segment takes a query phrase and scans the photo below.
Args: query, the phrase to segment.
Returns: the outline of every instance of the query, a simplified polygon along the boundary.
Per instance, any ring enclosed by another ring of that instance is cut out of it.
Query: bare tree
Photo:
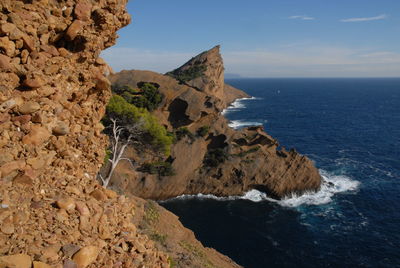
[[[111,149],[112,157],[109,159],[111,166],[108,173],[104,178],[99,172],[99,177],[102,182],[102,186],[106,189],[112,177],[114,171],[118,164],[122,160],[127,160],[133,165],[130,159],[122,157],[126,148],[131,141],[133,132],[139,129],[139,125],[135,124],[135,125],[128,128],[123,127],[117,125],[117,121],[114,119],[110,119],[113,124],[109,127],[112,127],[111,145]],[[126,139],[123,138],[122,135],[125,130],[128,130],[129,134],[128,138]]]

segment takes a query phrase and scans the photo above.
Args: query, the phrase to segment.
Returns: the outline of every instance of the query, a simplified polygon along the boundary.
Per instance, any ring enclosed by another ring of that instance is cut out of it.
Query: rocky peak
[[[224,98],[224,67],[222,58],[220,52],[220,47],[219,45],[194,57],[180,67],[166,74],[173,77],[185,85],[192,87],[209,95],[216,97],[222,101]]]

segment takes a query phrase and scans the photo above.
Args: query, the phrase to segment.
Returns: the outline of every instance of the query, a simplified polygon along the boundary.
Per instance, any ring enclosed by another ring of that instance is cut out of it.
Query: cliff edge
[[[66,268],[105,267],[239,267],[233,261],[212,249],[205,248],[188,229],[184,228],[176,217],[156,204],[132,196],[118,195],[113,191],[101,187],[95,179],[104,161],[108,139],[102,132],[104,127],[99,121],[104,115],[111,94],[110,83],[105,76],[111,70],[99,56],[101,51],[115,43],[117,30],[129,23],[130,18],[125,9],[126,0],[43,0],[33,1],[1,0],[0,6],[0,267],[34,268],[61,267]]]

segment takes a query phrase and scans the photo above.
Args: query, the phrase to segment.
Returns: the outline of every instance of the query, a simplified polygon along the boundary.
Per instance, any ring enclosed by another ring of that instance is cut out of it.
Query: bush
[[[205,137],[209,132],[210,127],[208,126],[204,126],[200,127],[197,131],[197,135],[201,137]]]
[[[122,86],[120,85],[114,85],[112,89],[117,94],[121,96],[129,103],[134,105],[139,108],[145,108],[150,111],[152,111],[156,109],[162,101],[163,97],[161,93],[159,92],[158,85],[153,83],[142,82],[138,84],[138,89],[134,89],[127,85]]]
[[[157,174],[160,176],[171,176],[175,175],[175,172],[170,162],[166,162],[158,161],[157,162],[149,163],[145,163],[140,169],[140,171],[152,174]]]
[[[212,167],[216,167],[223,162],[228,159],[228,155],[226,151],[220,148],[216,148],[218,149],[213,149],[207,152],[207,153],[203,161],[203,163],[207,166]]]
[[[194,65],[187,69],[181,70],[183,69],[177,69],[171,72],[168,72],[167,75],[172,77],[179,81],[184,82],[190,81],[203,75],[206,70],[207,70],[206,66],[201,64],[196,64],[198,65]]]
[[[144,133],[149,134],[150,138],[150,143],[156,147],[160,149],[168,156],[170,152],[170,147],[173,142],[173,137],[170,136],[165,128],[159,124],[156,118],[152,115],[144,108],[139,108],[129,103],[122,97],[117,95],[113,95],[107,107],[107,115],[105,125],[108,125],[109,118],[115,118],[117,119],[129,128],[129,125],[133,125],[139,123],[141,129]]]
[[[182,138],[186,136],[190,138],[193,141],[195,137],[194,137],[193,133],[192,133],[187,129],[189,128],[183,127],[182,127],[177,130],[176,130],[175,134],[176,138],[178,141],[182,139]]]
[[[104,164],[107,164],[112,155],[112,151],[108,149],[105,150]]]

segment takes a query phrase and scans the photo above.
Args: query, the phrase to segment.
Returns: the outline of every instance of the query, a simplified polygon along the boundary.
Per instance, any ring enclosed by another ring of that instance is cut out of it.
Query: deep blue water
[[[322,193],[310,196],[306,201],[293,197],[289,203],[265,200],[258,202],[240,199],[232,200],[217,200],[209,198],[179,198],[161,204],[178,215],[185,226],[193,230],[204,245],[215,248],[245,267],[253,268],[276,267],[400,267],[400,79],[236,79],[226,81],[236,87],[246,91],[257,99],[239,101],[226,114],[234,127],[242,126],[249,122],[263,124],[267,132],[279,140],[281,145],[287,148],[293,147],[313,160],[324,176],[334,182],[340,188],[333,196]]]

